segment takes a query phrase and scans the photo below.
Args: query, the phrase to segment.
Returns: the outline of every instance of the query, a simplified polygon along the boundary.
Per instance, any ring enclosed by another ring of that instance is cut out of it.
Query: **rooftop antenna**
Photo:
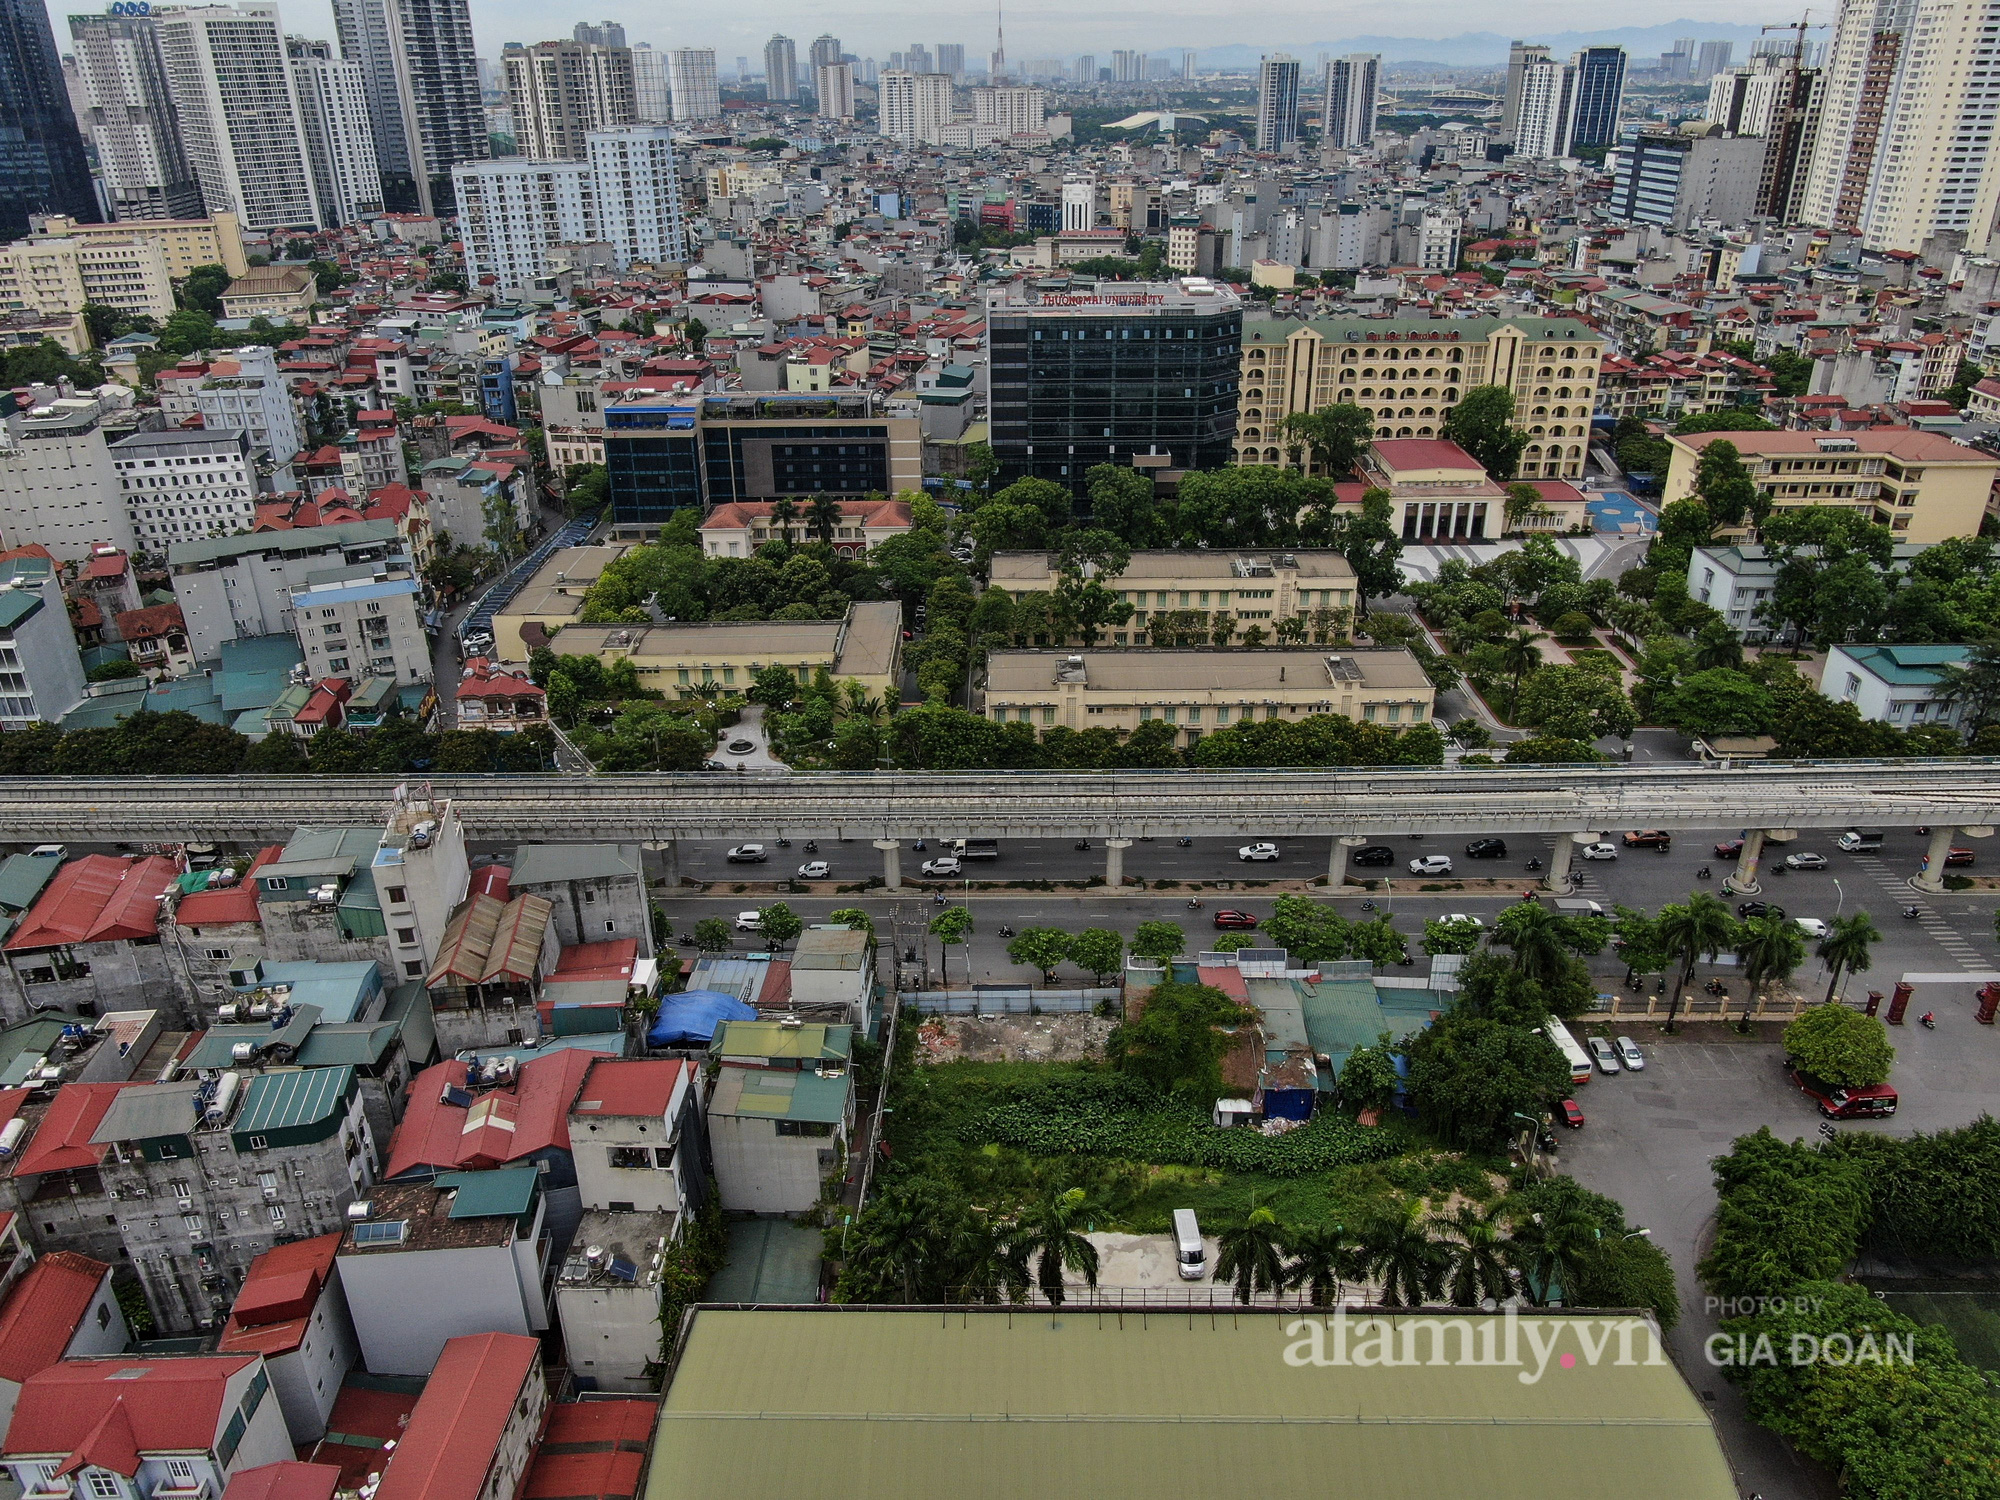
[[[996,0],[996,48],[993,63],[993,82],[997,84],[1004,80],[1006,65],[1004,43],[1004,0]]]

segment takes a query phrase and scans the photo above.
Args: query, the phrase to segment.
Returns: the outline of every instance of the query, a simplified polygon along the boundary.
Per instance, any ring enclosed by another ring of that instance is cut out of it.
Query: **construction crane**
[[[1798,33],[1792,58],[1794,71],[1803,65],[1806,32],[1811,29],[1829,29],[1831,23],[1811,23],[1809,19],[1811,13],[1808,8],[1797,22],[1775,23],[1762,26],[1759,31],[1763,34],[1792,31]]]

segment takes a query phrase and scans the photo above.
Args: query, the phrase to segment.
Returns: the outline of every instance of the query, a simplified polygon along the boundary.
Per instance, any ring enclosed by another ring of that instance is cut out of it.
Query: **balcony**
[[[206,1479],[169,1475],[153,1486],[148,1492],[149,1500],[207,1500],[210,1492]]]

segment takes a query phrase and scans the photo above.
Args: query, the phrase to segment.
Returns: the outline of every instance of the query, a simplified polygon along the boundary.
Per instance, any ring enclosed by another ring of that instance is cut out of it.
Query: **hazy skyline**
[[[1378,5],[1313,5],[1287,0],[1260,13],[1249,35],[1241,12],[1219,7],[1169,6],[1122,0],[1081,11],[1044,0],[1014,0],[1006,6],[1006,39],[1010,60],[1095,53],[1102,58],[1116,47],[1175,54],[1185,48],[1236,46],[1307,49],[1316,43],[1370,35],[1445,39],[1471,32],[1527,37],[1553,32],[1704,23],[1741,29],[1742,9],[1719,0],[1676,0],[1672,22],[1662,22],[1658,9],[1623,0],[1588,7],[1545,0],[1507,5],[1416,0],[1390,10]],[[553,7],[528,0],[472,0],[472,19],[479,55],[496,60],[506,41],[530,42],[568,36],[577,20],[622,20],[632,42],[715,48],[721,72],[732,75],[738,54],[760,71],[762,46],[775,30],[803,43],[824,32],[839,36],[847,50],[880,59],[915,42],[962,42],[969,61],[983,61],[993,45],[994,13],[991,4],[943,15],[932,5],[890,0],[863,8],[804,3],[740,6],[673,25],[656,9],[607,0],[598,5]],[[334,34],[329,0],[277,0],[287,32],[330,40]],[[59,50],[69,51],[68,15],[109,8],[47,0]]]

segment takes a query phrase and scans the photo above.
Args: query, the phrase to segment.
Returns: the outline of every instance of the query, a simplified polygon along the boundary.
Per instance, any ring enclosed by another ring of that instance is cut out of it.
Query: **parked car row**
[[[1601,1036],[1590,1036],[1586,1043],[1599,1073],[1610,1075],[1623,1071],[1642,1071],[1646,1065],[1642,1051],[1630,1037],[1622,1036],[1612,1039]]]

